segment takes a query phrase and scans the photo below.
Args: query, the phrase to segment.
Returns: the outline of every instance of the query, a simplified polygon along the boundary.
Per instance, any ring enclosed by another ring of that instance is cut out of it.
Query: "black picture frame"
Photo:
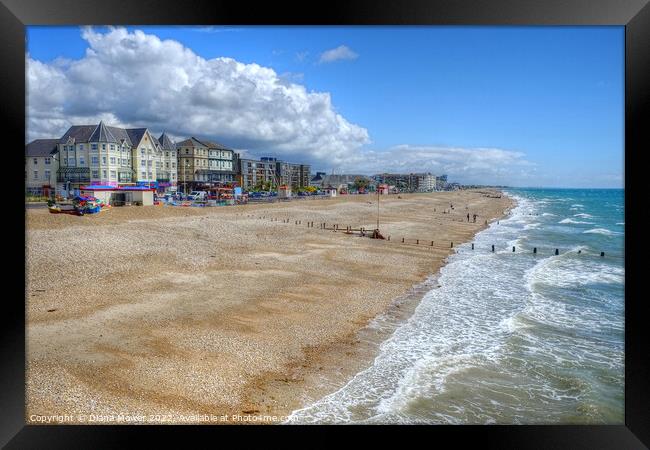
[[[244,2],[204,0],[184,1],[165,0],[136,2],[127,0],[2,0],[0,7],[0,36],[4,64],[0,74],[2,124],[5,131],[6,182],[4,234],[5,242],[13,244],[7,269],[5,280],[13,284],[12,294],[4,295],[1,317],[2,350],[0,389],[0,443],[8,448],[75,448],[124,447],[135,437],[166,439],[179,430],[192,433],[192,437],[245,432],[284,433],[299,434],[318,432],[326,442],[333,427],[310,426],[266,427],[54,426],[25,426],[25,324],[24,293],[24,240],[24,203],[18,188],[24,181],[21,167],[24,157],[19,150],[25,145],[25,25],[119,25],[262,24],[295,25],[625,25],[625,157],[626,272],[625,339],[625,426],[487,426],[377,427],[346,427],[345,431],[355,430],[382,439],[387,432],[401,432],[414,440],[414,434],[432,434],[462,443],[470,439],[488,448],[646,448],[650,443],[650,413],[648,353],[642,342],[648,342],[647,314],[639,287],[643,238],[639,234],[641,223],[633,201],[644,200],[635,190],[643,179],[634,172],[642,170],[641,157],[648,144],[649,127],[644,120],[650,104],[650,7],[647,0],[484,0],[408,1],[394,2],[366,0],[305,4],[266,2],[253,5]]]

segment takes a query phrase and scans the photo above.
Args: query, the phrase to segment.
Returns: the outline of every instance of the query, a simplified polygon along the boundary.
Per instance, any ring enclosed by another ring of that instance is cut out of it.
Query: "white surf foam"
[[[618,235],[622,234],[620,232],[616,232],[603,228],[594,228],[587,230],[583,231],[583,233],[590,234],[599,234],[609,236]]]
[[[562,220],[557,223],[564,224],[592,224],[593,226],[593,222],[581,221],[575,220],[570,218],[566,218]]]

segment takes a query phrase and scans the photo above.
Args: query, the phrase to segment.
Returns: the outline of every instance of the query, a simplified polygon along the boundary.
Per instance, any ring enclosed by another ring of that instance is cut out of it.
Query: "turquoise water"
[[[436,288],[426,293],[411,318],[396,327],[388,339],[382,343],[373,365],[358,374],[341,389],[291,414],[288,423],[431,423],[474,424],[623,424],[624,417],[624,190],[513,189],[505,191],[519,202],[510,215],[477,235],[473,251],[469,243],[462,245],[440,272]],[[372,322],[371,327],[389,326],[381,317]]]

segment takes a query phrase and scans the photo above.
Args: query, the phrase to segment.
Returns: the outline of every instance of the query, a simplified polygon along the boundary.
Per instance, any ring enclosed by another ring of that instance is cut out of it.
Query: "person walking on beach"
[[[476,223],[477,214],[475,214],[477,213],[473,214],[473,222]]]
[[[470,215],[471,214],[467,213],[467,220],[469,224],[470,219]]]

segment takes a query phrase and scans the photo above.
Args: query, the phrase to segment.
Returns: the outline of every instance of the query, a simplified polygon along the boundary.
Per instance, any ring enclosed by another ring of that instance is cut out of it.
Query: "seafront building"
[[[273,157],[263,157],[258,160],[238,157],[238,170],[239,180],[243,188],[248,190],[261,187],[263,185],[269,183],[275,186],[285,185],[295,189],[304,188],[310,186],[310,165],[292,163],[279,160]]]
[[[56,191],[64,194],[79,190],[82,186],[89,185],[117,186],[122,185],[139,185],[151,187],[163,191],[168,187],[176,187],[175,150],[165,149],[146,127],[129,129],[107,126],[101,121],[98,125],[77,125],[70,127],[57,143],[58,165],[56,183]],[[161,137],[165,138],[164,132]]]
[[[56,193],[67,197],[79,193],[82,187],[89,186],[99,187],[142,186],[155,189],[160,193],[165,192],[203,190],[212,187],[237,184],[248,190],[269,182],[275,186],[285,185],[295,189],[304,188],[310,185],[310,165],[282,161],[272,157],[264,157],[259,160],[240,158],[233,150],[219,143],[194,137],[176,143],[164,132],[157,138],[146,128],[124,128],[108,126],[102,121],[92,125],[73,125],[59,139],[36,139],[25,146],[25,187],[27,195],[50,195]]]
[[[56,183],[56,175],[58,168],[58,158],[57,149],[58,139],[38,139],[31,142],[25,146],[25,185],[26,193],[30,195],[41,196],[49,196],[54,191]]]
[[[430,192],[436,190],[436,176],[429,173],[417,173],[399,174],[383,173],[372,176],[377,184],[384,184],[395,187],[397,191],[404,192]]]
[[[277,185],[278,184],[276,176],[276,166],[275,161],[263,160],[258,160],[246,158],[238,158],[238,172],[240,185],[246,190],[258,188],[265,184]]]
[[[235,182],[234,157],[234,151],[220,144],[205,140],[200,140],[194,136],[176,144],[178,155],[178,178],[182,191],[186,193],[195,190],[218,186]]]

